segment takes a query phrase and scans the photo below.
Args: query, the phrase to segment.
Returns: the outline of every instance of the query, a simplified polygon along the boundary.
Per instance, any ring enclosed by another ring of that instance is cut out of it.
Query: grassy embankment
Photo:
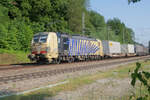
[[[46,89],[42,89],[31,93],[18,96],[13,96],[5,98],[4,100],[10,100],[11,97],[11,100],[33,100],[38,99],[36,100],[41,100],[45,97],[51,97],[57,95],[57,93],[65,91],[71,91],[76,90],[76,89],[85,85],[86,85],[96,82],[96,80],[98,80],[106,78],[110,78],[119,79],[130,78],[129,71],[130,69],[131,73],[136,67],[136,64],[134,63],[131,64],[119,66],[117,68],[111,69],[105,72],[99,72],[95,74],[90,75],[86,75],[75,78],[67,79],[68,81],[69,79],[69,83],[65,84],[55,87]],[[142,70],[150,71],[150,61],[143,61],[141,62],[143,67],[142,66]],[[136,93],[139,94],[139,88],[137,85],[137,89]],[[144,94],[145,90],[144,87],[142,91]],[[133,100],[135,100],[134,98]]]
[[[28,58],[27,57],[29,53],[30,52],[16,51],[8,50],[0,49],[0,65],[6,64],[10,64],[25,63],[29,63],[30,62]]]

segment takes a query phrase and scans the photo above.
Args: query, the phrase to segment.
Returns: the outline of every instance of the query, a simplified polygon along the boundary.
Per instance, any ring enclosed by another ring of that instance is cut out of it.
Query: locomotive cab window
[[[64,50],[68,50],[69,46],[69,39],[66,37],[63,38]]]
[[[40,41],[38,42],[42,43],[45,43],[47,40],[47,36],[49,35],[41,35],[40,37]]]
[[[36,35],[35,37],[34,35],[33,42],[35,43],[39,43],[40,42],[41,43],[45,43],[47,40],[47,36],[49,35]]]
[[[39,36],[34,36],[33,41],[34,43],[38,43],[39,39]]]

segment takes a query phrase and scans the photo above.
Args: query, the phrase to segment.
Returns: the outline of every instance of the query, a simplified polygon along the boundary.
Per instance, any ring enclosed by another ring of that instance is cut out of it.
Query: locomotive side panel
[[[50,48],[49,52],[48,53],[48,59],[51,60],[49,59],[54,59],[58,58],[59,53],[58,52],[58,41],[57,34],[52,32],[52,33],[49,34],[49,37],[47,41],[48,41],[48,45]]]
[[[74,56],[80,56],[95,55],[100,55],[100,49],[99,42],[97,41],[90,40],[86,39],[74,38],[70,38],[69,43],[69,55]]]
[[[102,58],[104,56],[103,47],[102,41],[101,40],[97,40],[99,48],[101,48],[96,52],[98,52],[98,56],[99,54]]]
[[[102,48],[100,46],[100,42],[98,41],[94,41],[92,48],[93,50],[92,51],[93,55],[100,55],[101,50]]]
[[[69,53],[69,41],[70,37],[68,35],[62,34],[60,38],[60,48],[61,48],[59,52],[61,56],[68,56],[69,55],[68,51]]]

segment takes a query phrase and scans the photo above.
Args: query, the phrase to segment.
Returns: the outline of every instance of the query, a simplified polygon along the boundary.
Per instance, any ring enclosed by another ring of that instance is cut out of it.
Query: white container
[[[102,41],[103,45],[103,49],[104,55],[108,55],[108,56],[116,54],[121,54],[121,44],[119,42],[109,41],[104,40]]]
[[[127,54],[128,52],[128,45],[126,44],[122,44],[121,47],[121,53],[123,54]]]
[[[109,41],[109,47],[110,53],[121,53],[121,46],[119,42]]]
[[[135,53],[135,49],[133,44],[128,44],[128,52],[129,54],[134,53]]]

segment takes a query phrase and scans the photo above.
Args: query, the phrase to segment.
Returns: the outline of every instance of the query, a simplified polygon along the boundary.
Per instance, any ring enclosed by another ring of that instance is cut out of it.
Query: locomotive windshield
[[[39,39],[39,36],[34,36],[34,40],[33,38],[34,43],[38,43]]]
[[[47,40],[47,36],[49,35],[37,35],[35,36],[34,37],[33,42],[36,43],[40,43],[38,42],[42,43],[45,43]]]
[[[41,35],[40,38],[39,42],[44,43],[47,41],[47,36],[49,35]]]

